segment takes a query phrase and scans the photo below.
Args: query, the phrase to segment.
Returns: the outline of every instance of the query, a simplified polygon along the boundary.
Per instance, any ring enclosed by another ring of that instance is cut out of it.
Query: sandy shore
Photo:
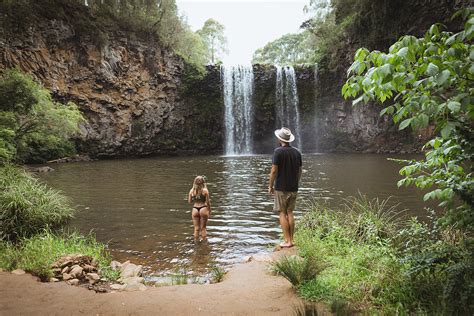
[[[30,275],[16,275],[6,272],[0,272],[0,315],[182,315],[294,315],[294,307],[301,303],[290,283],[282,277],[271,275],[268,271],[268,256],[259,258],[255,256],[256,260],[247,263],[234,266],[228,273],[223,281],[217,284],[203,285],[196,284],[158,287],[148,287],[146,291],[106,293],[102,294],[82,288],[68,285],[63,282],[55,283],[42,283]],[[284,254],[292,254],[295,250],[283,250],[270,255],[273,259]]]

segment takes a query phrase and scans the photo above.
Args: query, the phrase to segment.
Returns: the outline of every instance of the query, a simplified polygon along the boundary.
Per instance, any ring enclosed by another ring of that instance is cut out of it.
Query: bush
[[[26,171],[12,165],[6,165],[0,168],[0,240],[17,241],[23,238],[32,236],[40,232],[46,228],[52,228],[57,227],[73,217],[74,209],[72,208],[68,199],[55,190],[49,189]]]
[[[415,219],[411,219],[407,227],[400,231],[398,238],[400,243],[399,254],[402,263],[408,267],[406,274],[407,280],[412,288],[416,300],[422,309],[431,312],[442,312],[446,314],[467,314],[474,309],[474,243],[471,237],[459,230],[452,227],[439,226],[435,223],[431,226],[425,223],[421,223]]]
[[[7,242],[0,242],[0,267],[8,270],[17,269],[22,269],[35,275],[46,281],[53,277],[53,272],[51,265],[62,256],[73,254],[81,254],[90,256],[97,261],[102,275],[110,279],[117,279],[119,276],[110,269],[111,258],[106,249],[104,244],[98,243],[92,235],[85,237],[75,233],[67,235],[56,235],[47,230],[29,239],[22,239],[20,243],[14,244]]]

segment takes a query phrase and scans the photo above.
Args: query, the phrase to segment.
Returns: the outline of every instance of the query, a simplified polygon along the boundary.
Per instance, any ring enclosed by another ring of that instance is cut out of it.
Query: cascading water
[[[254,82],[253,70],[251,66],[229,66],[231,67],[221,66],[221,76],[223,85],[225,112],[226,148],[225,153],[228,155],[251,154],[253,152],[252,143],[253,115],[253,106],[252,102],[253,90],[253,80]]]
[[[301,133],[300,122],[299,103],[296,82],[296,77],[294,68],[290,66],[281,67],[276,65],[276,99],[277,103],[276,108],[276,120],[277,128],[284,126],[289,128],[294,132],[296,139],[295,146],[302,150]]]

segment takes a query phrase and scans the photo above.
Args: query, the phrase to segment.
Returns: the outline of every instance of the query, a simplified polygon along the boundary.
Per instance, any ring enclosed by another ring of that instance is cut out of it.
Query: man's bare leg
[[[290,242],[291,238],[290,231],[290,226],[288,220],[287,215],[285,211],[280,211],[279,216],[280,220],[280,224],[282,229],[285,241],[285,243],[281,244],[280,245],[280,246],[285,247],[291,247],[292,244]]]
[[[287,213],[287,219],[289,226],[289,235],[290,237],[288,241],[292,246],[294,243],[294,239],[295,225],[295,221],[294,217],[293,210],[288,210]]]

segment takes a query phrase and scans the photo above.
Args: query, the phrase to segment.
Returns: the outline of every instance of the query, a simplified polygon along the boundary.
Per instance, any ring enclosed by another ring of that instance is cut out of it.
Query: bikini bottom
[[[205,205],[203,206],[198,207],[194,206],[193,208],[197,210],[198,210],[198,212],[203,208],[208,207]]]

